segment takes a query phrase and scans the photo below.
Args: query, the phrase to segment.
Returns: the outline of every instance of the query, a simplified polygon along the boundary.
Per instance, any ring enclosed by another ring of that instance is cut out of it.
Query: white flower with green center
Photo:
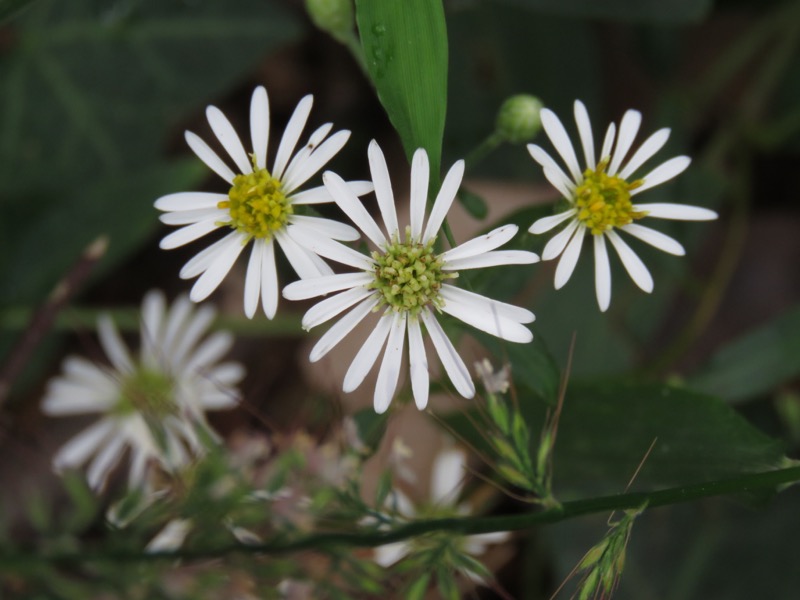
[[[570,204],[566,211],[536,220],[528,230],[535,234],[544,233],[567,221],[566,227],[547,242],[542,254],[542,260],[550,260],[562,255],[555,273],[555,288],[560,289],[569,279],[576,265],[586,234],[591,234],[594,246],[596,295],[601,312],[608,309],[611,296],[611,274],[606,239],[611,243],[634,282],[647,294],[653,291],[653,279],[647,267],[617,232],[622,231],[658,249],[677,256],[686,254],[682,245],[671,237],[636,222],[646,217],[688,221],[713,220],[718,214],[706,208],[672,203],[633,203],[637,195],[678,175],[690,165],[690,158],[685,156],[673,157],[639,178],[633,178],[638,170],[666,144],[671,130],[662,129],[649,136],[636,151],[629,155],[641,122],[641,113],[629,109],[622,118],[618,134],[614,122],[608,128],[597,161],[591,125],[587,110],[579,100],[574,103],[574,113],[585,161],[585,169],[581,170],[575,151],[566,130],[556,115],[546,108],[541,111],[542,126],[567,167],[568,175],[545,150],[534,144],[527,145],[530,155],[544,168],[544,175]]]
[[[93,489],[101,488],[128,446],[130,450],[129,485],[140,488],[145,482],[148,464],[152,462],[168,470],[188,464],[194,455],[200,455],[205,449],[198,430],[211,437],[215,435],[206,421],[204,411],[234,408],[239,396],[236,385],[244,375],[244,368],[236,362],[218,363],[232,346],[233,338],[228,332],[217,332],[204,337],[215,316],[214,308],[205,306],[195,310],[189,299],[183,295],[168,310],[162,292],[152,291],[144,297],[141,319],[141,346],[138,359],[130,354],[110,316],[101,316],[98,325],[100,343],[112,365],[106,367],[76,356],[69,356],[63,363],[63,374],[49,383],[42,406],[44,413],[53,416],[68,416],[102,412],[102,417],[63,446],[53,458],[56,470],[79,467],[88,462],[87,478]]]
[[[324,124],[311,134],[307,143],[294,152],[310,113],[313,100],[309,94],[300,101],[288,123],[279,145],[271,170],[266,169],[270,124],[270,111],[266,88],[258,87],[253,93],[250,112],[250,129],[253,152],[248,156],[232,125],[220,110],[213,106],[207,108],[206,115],[214,135],[238,168],[238,175],[200,138],[192,132],[185,132],[186,142],[200,159],[231,186],[228,193],[182,192],[160,197],[154,205],[167,213],[159,217],[164,224],[184,226],[163,238],[160,245],[164,249],[178,248],[220,228],[230,231],[227,235],[206,248],[185,264],[179,274],[184,280],[200,276],[191,290],[190,298],[197,303],[208,297],[223,280],[244,248],[252,242],[252,249],[247,269],[244,294],[244,311],[252,319],[257,309],[260,296],[265,314],[270,320],[276,313],[278,301],[278,285],[275,258],[275,241],[279,245],[299,277],[306,278],[332,274],[330,267],[313,252],[296,242],[289,232],[299,230],[309,235],[341,240],[356,240],[359,234],[351,227],[332,220],[295,213],[298,206],[333,202],[323,185],[299,192],[301,187],[337,154],[349,139],[350,131],[339,131],[328,137],[333,124]],[[369,182],[349,182],[350,189],[358,196],[373,190]]]
[[[375,141],[370,144],[368,155],[376,195],[386,232],[382,231],[350,188],[333,172],[325,172],[322,179],[338,205],[377,248],[368,256],[336,242],[295,230],[292,235],[323,257],[357,268],[360,272],[333,275],[291,283],[282,292],[287,299],[298,300],[342,292],[313,306],[303,317],[303,327],[307,330],[328,321],[348,309],[354,308],[323,335],[311,351],[310,361],[317,361],[329,352],[370,313],[380,311],[381,315],[374,330],[355,357],[344,379],[343,391],[351,392],[361,384],[386,345],[374,395],[374,409],[381,414],[387,409],[396,391],[407,331],[409,364],[412,391],[418,409],[426,408],[429,392],[429,372],[422,334],[423,325],[456,391],[470,399],[476,390],[467,369],[435,317],[438,312],[444,312],[478,329],[512,342],[527,343],[533,338],[530,330],[522,325],[535,320],[530,311],[458,288],[453,283],[460,270],[538,262],[538,256],[532,252],[496,249],[510,240],[518,230],[516,226],[506,225],[442,253],[435,251],[436,237],[460,185],[464,169],[463,161],[456,162],[447,174],[425,225],[429,172],[428,158],[424,150],[417,150],[413,158],[411,173],[410,225],[399,227],[385,157]]]

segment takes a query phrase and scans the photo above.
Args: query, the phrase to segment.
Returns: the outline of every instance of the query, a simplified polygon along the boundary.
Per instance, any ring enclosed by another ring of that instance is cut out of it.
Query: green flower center
[[[371,289],[376,289],[382,294],[379,306],[386,305],[397,312],[407,312],[415,317],[427,304],[439,308],[444,304],[439,292],[442,284],[447,279],[457,277],[457,273],[445,273],[442,269],[442,262],[434,251],[435,237],[424,245],[410,238],[410,228],[406,228],[406,242],[400,242],[395,235],[391,243],[383,252],[375,251],[372,256],[376,263],[374,271],[375,280],[367,286]]]
[[[158,420],[177,412],[177,407],[174,396],[174,381],[164,373],[144,368],[140,368],[122,381],[119,398],[114,409],[119,415],[129,415],[137,412],[146,417],[153,417]]]
[[[578,210],[577,219],[589,229],[593,235],[599,235],[608,230],[626,225],[645,216],[644,212],[634,211],[631,199],[631,191],[643,184],[641,179],[629,183],[620,177],[608,175],[605,170],[609,161],[603,160],[598,165],[596,170],[587,169],[584,173],[584,180],[577,188],[575,192],[575,206]]]
[[[289,218],[293,213],[293,208],[282,190],[281,182],[275,178],[265,169],[260,169],[255,166],[255,157],[253,157],[254,169],[252,173],[236,175],[228,195],[228,199],[218,203],[218,208],[228,210],[231,220],[226,224],[250,237],[261,238],[269,238],[277,231],[285,227]]]

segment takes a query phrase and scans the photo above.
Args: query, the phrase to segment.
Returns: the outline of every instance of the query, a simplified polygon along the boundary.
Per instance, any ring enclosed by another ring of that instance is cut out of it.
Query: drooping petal
[[[191,300],[195,302],[199,302],[205,299],[218,287],[222,280],[227,274],[242,251],[245,245],[239,239],[233,238],[229,243],[221,247],[216,255],[207,269],[198,279],[195,283],[190,293]]]
[[[462,259],[478,255],[496,249],[512,239],[519,229],[516,225],[509,224],[497,228],[484,235],[479,236],[468,241],[439,255],[443,261],[448,262]]]
[[[266,90],[263,86],[258,86],[254,91],[251,101],[250,110],[250,130],[253,152],[255,156],[256,164],[259,169],[265,169],[268,147],[270,128],[270,109],[268,97]]]
[[[239,137],[230,122],[220,110],[214,106],[209,106],[206,110],[206,115],[213,132],[223,147],[236,164],[239,172],[244,174],[252,172],[252,167]]]
[[[472,398],[475,393],[475,388],[465,364],[446,335],[438,322],[429,309],[425,308],[418,314],[424,324],[446,373],[460,395],[466,398]]]
[[[528,230],[530,233],[537,234],[542,234],[554,228],[565,221],[573,217],[577,214],[577,209],[571,209],[555,215],[540,218],[531,225]]]
[[[326,171],[323,175],[323,182],[336,203],[355,224],[376,246],[383,248],[387,245],[387,241],[380,229],[358,198],[338,175],[330,171]]]
[[[578,130],[584,154],[586,168],[594,170],[596,166],[592,128],[587,109],[581,101],[577,100],[574,103],[574,115]]]
[[[427,202],[429,182],[429,163],[426,151],[421,148],[416,150],[412,158],[410,192],[410,226],[412,239],[417,240],[421,239],[423,224]]]
[[[615,248],[627,271],[638,287],[649,294],[653,289],[653,280],[649,271],[642,261],[620,236],[611,229],[605,233]]]
[[[631,196],[636,195],[671,179],[683,172],[691,164],[691,159],[687,156],[679,156],[668,160],[653,170],[642,178],[644,182],[641,186],[636,188],[631,191]]]
[[[310,362],[315,362],[319,360],[331,350],[365,318],[373,309],[377,305],[379,300],[377,296],[373,294],[367,298],[345,315],[325,332],[312,349],[309,358]]]
[[[387,231],[387,236],[391,238],[394,233],[399,231],[396,209],[390,177],[384,155],[377,142],[373,139],[368,146],[368,156],[371,176],[373,180],[376,197],[385,227]]]
[[[307,121],[309,115],[313,104],[313,96],[307,95],[299,102],[292,115],[287,125],[278,148],[272,172],[272,176],[281,181],[285,169],[289,161]]]
[[[464,172],[465,164],[463,160],[459,160],[455,162],[446,175],[431,211],[422,239],[422,244],[426,243],[438,234],[439,229],[447,215],[460,186]]]
[[[412,392],[416,406],[420,410],[424,410],[427,406],[429,395],[429,374],[427,358],[420,325],[418,319],[412,317],[408,319],[407,327],[409,342],[409,375],[411,380]]]
[[[610,304],[611,292],[611,277],[610,264],[604,235],[594,235],[595,282],[596,294],[599,307],[603,313],[607,310]]]
[[[719,217],[716,212],[707,208],[671,203],[646,203],[642,204],[633,205],[633,210],[638,211],[645,212],[647,217],[686,221],[698,221],[713,220]]]
[[[216,208],[220,202],[227,200],[228,196],[224,194],[201,192],[179,192],[160,197],[154,204],[155,208],[162,211],[180,212]]]
[[[620,124],[619,133],[613,155],[607,171],[609,175],[616,175],[619,168],[632,145],[641,123],[642,117],[641,112],[630,109],[624,114]]]
[[[587,228],[585,227],[579,227],[574,236],[564,251],[556,269],[554,283],[555,289],[559,289],[565,285],[571,276],[577,263],[582,246],[583,241]]]
[[[548,241],[543,250],[542,255],[542,260],[550,260],[559,256],[564,250],[572,237],[574,232],[579,228],[580,223],[577,219],[573,219],[564,229],[555,235]]]
[[[263,239],[258,239],[254,241],[248,264],[245,280],[244,297],[244,309],[245,315],[249,318],[253,318],[257,308],[261,290],[262,262],[265,243]]]
[[[379,320],[375,328],[368,337],[352,362],[345,376],[342,390],[348,393],[358,388],[379,357],[390,331],[393,320],[392,311],[387,311]]]
[[[185,140],[194,153],[213,171],[226,181],[232,185],[235,174],[213,150],[198,136],[190,131],[185,131]]]
[[[465,258],[445,263],[442,268],[445,271],[457,271],[463,269],[471,269],[507,265],[532,264],[540,261],[539,256],[532,252],[517,250],[502,250],[489,252],[479,255]]]
[[[305,228],[310,228],[334,240],[353,241],[359,239],[360,235],[356,229],[350,226],[335,220],[311,216],[301,215],[292,215],[289,219],[290,223],[303,226]]]
[[[634,154],[626,165],[619,173],[619,177],[623,179],[628,179],[641,166],[661,149],[666,143],[670,135],[670,129],[664,128],[657,131],[650,136],[645,141]]]
[[[406,313],[395,313],[393,318],[383,359],[380,366],[374,393],[374,409],[376,413],[381,414],[387,410],[396,390],[402,363],[407,317]]]
[[[556,150],[564,161],[574,181],[581,181],[582,173],[570,139],[563,125],[553,111],[545,108],[540,111],[541,124]]]
[[[665,234],[650,228],[633,223],[621,227],[622,230],[652,246],[663,251],[677,256],[681,256],[685,255],[685,251],[682,245],[671,237]]]
[[[199,238],[219,228],[218,220],[214,218],[210,218],[181,228],[169,234],[162,239],[159,245],[161,249],[173,249],[194,241]]]

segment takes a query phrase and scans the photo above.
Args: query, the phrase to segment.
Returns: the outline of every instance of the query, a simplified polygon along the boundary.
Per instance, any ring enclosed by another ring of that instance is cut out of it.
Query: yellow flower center
[[[643,184],[641,180],[636,180],[630,183],[620,177],[608,175],[605,170],[609,161],[603,160],[597,166],[596,170],[588,169],[584,172],[584,180],[577,188],[575,192],[575,206],[578,210],[577,219],[589,229],[593,235],[598,235],[615,227],[621,227],[645,216],[644,212],[634,210],[631,200],[631,191]]]
[[[289,218],[293,213],[293,209],[282,190],[281,182],[275,178],[265,169],[260,169],[255,166],[255,157],[253,157],[254,169],[252,173],[236,175],[228,195],[228,199],[218,203],[218,208],[228,210],[231,220],[226,224],[250,237],[261,238],[269,238],[277,231],[286,226]]]
[[[444,280],[457,277],[457,273],[446,273],[442,271],[442,262],[434,251],[435,237],[425,245],[410,238],[410,228],[406,228],[406,242],[400,242],[396,235],[384,252],[376,251],[371,254],[376,263],[374,273],[375,279],[367,286],[371,289],[377,289],[381,294],[381,305],[387,305],[397,312],[403,311],[415,316],[426,306],[431,304],[438,308],[442,306],[442,301],[439,291]]]

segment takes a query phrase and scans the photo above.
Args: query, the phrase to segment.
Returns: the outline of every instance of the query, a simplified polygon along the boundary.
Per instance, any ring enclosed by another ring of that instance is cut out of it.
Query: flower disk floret
[[[291,234],[321,256],[358,269],[355,273],[338,274],[292,283],[284,288],[284,296],[292,301],[341,292],[313,306],[303,317],[303,328],[310,329],[352,309],[323,335],[311,351],[310,359],[313,363],[323,357],[372,312],[382,312],[376,326],[357,354],[346,373],[343,386],[345,392],[353,391],[360,385],[383,351],[374,397],[374,409],[381,414],[387,409],[396,391],[407,337],[410,378],[413,396],[418,409],[426,408],[429,392],[429,371],[423,336],[423,326],[455,388],[463,397],[473,397],[475,389],[467,368],[438,322],[435,314],[444,312],[478,329],[512,342],[527,343],[533,336],[525,325],[535,319],[530,311],[461,289],[447,282],[456,278],[459,270],[538,262],[538,256],[531,252],[512,250],[495,250],[511,239],[519,228],[506,225],[442,253],[435,252],[436,237],[459,188],[464,170],[463,160],[456,162],[446,176],[425,223],[429,178],[428,156],[422,148],[413,155],[411,173],[410,224],[401,231],[395,208],[393,192],[384,155],[375,141],[370,144],[368,155],[375,192],[385,231],[375,222],[361,202],[341,178],[332,172],[323,173],[323,181],[337,204],[360,229],[376,249],[369,256],[329,239],[308,237],[305,232],[296,231]]]
[[[252,153],[248,155],[232,125],[220,110],[213,106],[207,108],[206,115],[214,135],[237,167],[237,174],[197,135],[187,131],[185,137],[188,145],[203,162],[230,185],[228,194],[197,192],[181,192],[158,198],[154,207],[165,212],[160,218],[165,224],[183,226],[161,240],[161,248],[172,249],[187,244],[217,229],[229,230],[227,235],[209,246],[187,262],[180,272],[180,277],[186,279],[198,277],[189,295],[195,303],[204,300],[216,289],[230,270],[245,246],[252,245],[245,281],[244,310],[247,317],[254,317],[260,298],[265,315],[271,319],[276,313],[278,301],[278,286],[275,256],[275,242],[279,246],[300,279],[332,274],[330,267],[307,247],[297,243],[289,233],[294,230],[338,240],[355,240],[359,235],[353,228],[336,221],[297,213],[299,207],[333,201],[323,185],[300,191],[301,187],[333,158],[347,142],[350,131],[339,131],[331,135],[332,123],[324,124],[313,132],[306,143],[295,151],[311,110],[313,99],[310,95],[302,99],[291,116],[280,142],[271,169],[266,169],[270,127],[270,108],[266,90],[259,86],[253,93],[250,110],[250,128]],[[373,190],[369,182],[355,181],[347,184],[355,195],[362,195]]]
[[[641,123],[641,113],[629,109],[621,120],[618,134],[614,122],[608,127],[597,161],[590,119],[586,108],[579,100],[574,103],[574,113],[585,161],[585,169],[581,169],[577,156],[566,130],[556,115],[548,109],[541,110],[542,125],[548,137],[566,166],[568,173],[542,148],[532,143],[527,147],[534,160],[542,166],[545,176],[570,204],[566,211],[536,220],[529,229],[531,233],[542,234],[566,222],[565,227],[548,241],[542,253],[542,260],[551,260],[561,256],[555,274],[555,286],[558,290],[568,281],[576,266],[586,233],[592,234],[595,263],[595,282],[598,305],[603,312],[609,307],[611,296],[611,274],[606,239],[613,246],[627,271],[638,287],[649,293],[653,288],[653,279],[647,267],[617,232],[622,231],[665,252],[679,256],[685,254],[683,247],[674,238],[635,222],[647,217],[691,221],[711,220],[717,218],[716,212],[700,207],[667,203],[633,203],[636,195],[675,177],[685,170],[691,162],[687,156],[673,157],[636,180],[631,177],[666,144],[671,130],[662,129],[649,136],[636,151],[629,155]]]

